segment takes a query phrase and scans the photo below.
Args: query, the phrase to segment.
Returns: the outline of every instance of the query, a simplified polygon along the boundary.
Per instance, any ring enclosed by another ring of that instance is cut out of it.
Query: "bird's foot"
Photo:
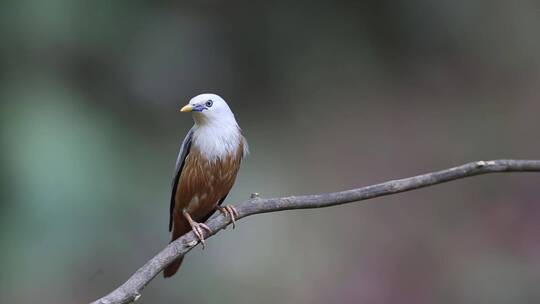
[[[204,231],[202,230],[206,230],[209,234],[213,231],[206,225],[207,224],[194,222],[193,226],[192,224],[192,229],[195,234],[199,240],[202,246],[202,249],[205,249],[206,243],[205,244]]]
[[[217,209],[231,219],[232,225],[234,230],[235,226],[236,218],[239,216],[238,211],[231,205],[227,205],[223,206],[217,206]]]
[[[203,249],[205,249],[205,244],[206,246],[204,235],[204,230],[206,230],[211,235],[212,231],[206,224],[202,223],[195,222],[191,217],[187,211],[183,212],[185,218],[187,219],[195,235],[196,235],[199,240],[201,244]]]

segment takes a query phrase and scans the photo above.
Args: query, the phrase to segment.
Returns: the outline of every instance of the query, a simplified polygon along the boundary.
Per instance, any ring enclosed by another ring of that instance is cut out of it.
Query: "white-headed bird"
[[[221,206],[234,183],[242,160],[248,154],[248,146],[234,115],[227,104],[220,96],[213,94],[202,94],[192,98],[188,104],[182,108],[180,112],[191,112],[194,120],[194,125],[190,130],[183,141],[177,158],[175,172],[172,185],[172,193],[170,203],[170,212],[169,231],[172,231],[172,242],[192,229],[205,248],[203,229],[210,230],[204,223],[217,209],[226,214],[234,224],[236,210],[231,206]],[[177,272],[184,257],[180,257],[164,269],[164,277],[170,277]]]

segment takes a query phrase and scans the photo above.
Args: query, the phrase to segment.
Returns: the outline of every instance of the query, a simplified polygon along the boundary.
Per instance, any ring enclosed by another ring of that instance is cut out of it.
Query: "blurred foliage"
[[[538,158],[540,62],[540,5],[534,1],[290,1],[121,1],[13,0],[0,3],[0,95],[1,175],[0,236],[3,246],[0,258],[0,303],[84,303],[108,293],[166,244],[170,180],[178,146],[192,121],[177,111],[193,94],[215,91],[229,101],[249,141],[253,153],[244,164],[229,203],[243,200],[253,191],[269,196],[333,191],[411,175],[473,160],[497,158]],[[271,214],[242,221],[236,230],[225,232],[210,240],[208,250],[189,255],[181,272],[172,280],[157,279],[145,289],[143,300],[153,303],[187,302],[202,303],[359,303],[502,303],[539,301],[540,262],[538,176],[534,174],[511,174],[475,178],[364,203],[328,209]]]

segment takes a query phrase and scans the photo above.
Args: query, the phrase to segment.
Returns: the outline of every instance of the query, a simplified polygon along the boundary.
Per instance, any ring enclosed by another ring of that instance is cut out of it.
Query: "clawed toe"
[[[225,216],[229,217],[231,220],[233,228],[234,230],[235,226],[236,218],[239,216],[238,211],[231,205],[227,205],[225,206],[219,206],[217,207],[221,212],[225,214]]]
[[[202,223],[198,223],[193,220],[187,211],[183,210],[183,214],[188,221],[194,233],[197,237],[199,240],[201,244],[203,249],[205,249],[205,244],[206,246],[204,235],[204,231],[202,230],[206,230],[211,235],[212,231],[206,224]]]
[[[203,250],[206,246],[204,235],[204,231],[202,230],[206,230],[209,234],[213,231],[205,224],[203,223],[194,223],[192,226],[193,231],[201,243]]]

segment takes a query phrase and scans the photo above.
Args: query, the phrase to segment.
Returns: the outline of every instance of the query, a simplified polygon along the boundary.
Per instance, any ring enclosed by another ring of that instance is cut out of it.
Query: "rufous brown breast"
[[[187,211],[195,221],[200,221],[206,218],[214,212],[217,205],[229,192],[233,185],[240,166],[243,154],[243,143],[241,141],[236,151],[225,157],[219,158],[212,160],[207,159],[196,146],[192,146],[189,153],[185,159],[185,163],[180,176],[175,195],[175,201],[173,213],[173,226],[172,241],[191,230],[190,225],[182,214],[183,208]]]

